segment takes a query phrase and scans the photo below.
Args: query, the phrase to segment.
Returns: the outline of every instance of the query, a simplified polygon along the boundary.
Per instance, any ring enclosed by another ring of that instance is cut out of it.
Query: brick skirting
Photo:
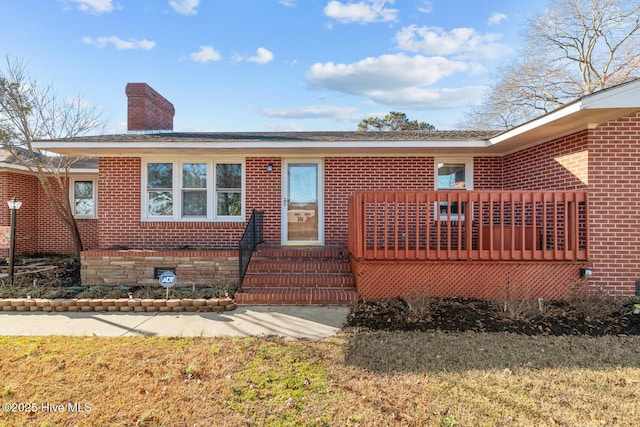
[[[100,249],[81,252],[81,281],[84,286],[105,285],[115,286],[120,285],[158,285],[158,279],[154,277],[154,267],[175,268],[178,286],[182,285],[211,286],[217,287],[226,286],[237,286],[238,280],[238,251],[226,250],[146,250],[138,249],[116,250],[105,250]]]
[[[202,299],[129,299],[125,298],[115,299],[50,299],[28,298],[0,299],[0,310],[4,311],[27,312],[221,312],[234,310],[237,306],[230,298]]]

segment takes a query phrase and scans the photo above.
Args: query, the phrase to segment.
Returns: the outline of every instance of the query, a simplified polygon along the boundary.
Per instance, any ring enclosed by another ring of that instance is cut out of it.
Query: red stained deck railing
[[[527,260],[546,261],[587,260],[589,238],[587,193],[583,191],[360,191],[353,194],[349,202],[349,250],[357,259],[386,260]]]

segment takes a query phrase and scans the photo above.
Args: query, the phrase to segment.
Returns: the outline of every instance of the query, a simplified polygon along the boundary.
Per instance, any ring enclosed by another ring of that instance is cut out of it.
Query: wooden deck
[[[353,193],[349,203],[349,251],[356,259],[373,260],[412,260],[575,261],[588,259],[589,224],[587,192],[583,191],[364,191]]]

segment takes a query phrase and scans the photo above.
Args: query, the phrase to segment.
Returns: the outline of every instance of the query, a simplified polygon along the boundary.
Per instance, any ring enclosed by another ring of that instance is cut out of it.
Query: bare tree
[[[32,145],[35,140],[77,137],[102,128],[101,116],[95,107],[90,107],[80,98],[59,99],[54,92],[51,86],[41,87],[36,80],[28,74],[26,64],[22,61],[14,60],[7,56],[4,69],[0,71],[0,141],[3,147],[10,151],[17,162],[37,176],[45,194],[55,213],[63,222],[71,235],[77,255],[83,250],[83,244],[75,218],[69,192],[69,171],[80,158],[57,155],[41,152]]]
[[[524,49],[514,61],[500,71],[497,81],[487,92],[483,103],[471,109],[461,126],[467,128],[499,128],[506,129],[551,111],[568,102],[599,90],[637,78],[640,72],[640,0],[555,0],[543,14],[529,22],[525,37]]]

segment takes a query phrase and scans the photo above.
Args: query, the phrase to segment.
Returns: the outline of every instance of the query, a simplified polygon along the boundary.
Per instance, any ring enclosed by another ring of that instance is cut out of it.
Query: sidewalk
[[[0,313],[0,336],[37,336],[58,335],[81,336],[92,335],[109,337],[126,336],[170,336],[193,337],[276,335],[291,339],[318,339],[336,334],[343,326],[350,311],[349,307],[287,306],[244,306],[232,311],[220,313],[146,313],[59,312],[53,313],[36,312],[30,313],[4,312]]]

